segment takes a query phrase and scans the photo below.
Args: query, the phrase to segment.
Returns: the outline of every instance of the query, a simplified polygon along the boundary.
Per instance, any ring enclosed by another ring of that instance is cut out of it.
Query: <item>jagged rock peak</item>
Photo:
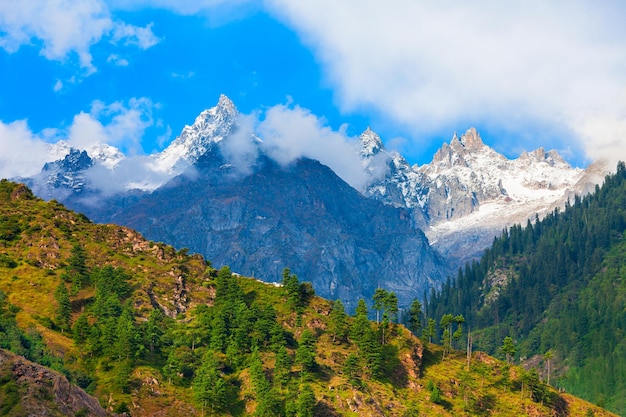
[[[449,144],[445,143],[442,146],[436,153],[433,158],[433,163],[440,167],[464,166],[468,166],[469,155],[487,148],[486,147],[476,129],[472,127],[469,129],[459,138],[455,132]]]
[[[95,161],[97,161],[103,165],[108,168],[113,168],[121,161],[125,159],[125,155],[117,148],[113,146],[109,145],[105,143],[95,143],[88,146],[86,150],[90,157]]]
[[[384,146],[379,135],[372,131],[369,126],[360,136],[361,147],[360,154],[362,158],[372,157],[380,152],[384,147]]]
[[[52,162],[46,163],[42,169],[42,172],[46,172],[56,170],[61,170],[64,172],[71,172],[73,173],[81,171],[92,166],[93,166],[93,161],[86,151],[82,151],[75,148],[70,148],[69,153],[62,159]]]
[[[531,152],[527,152],[525,151],[520,155],[519,159],[523,161],[527,160],[535,162],[543,162],[548,164],[551,166],[560,166],[564,168],[570,168],[570,166],[561,156],[555,149],[546,152],[543,147],[541,147]]]
[[[462,136],[460,140],[461,144],[468,150],[479,149],[485,146],[479,134],[475,128],[472,127],[466,131]]]
[[[215,144],[221,141],[236,129],[238,112],[233,102],[223,94],[219,98],[217,105],[200,113],[192,125],[185,126],[179,136],[161,153],[154,157],[154,168],[159,171],[174,173],[181,172],[187,166],[194,163]]]
[[[209,125],[218,124],[224,124],[224,127],[230,127],[234,121],[238,113],[238,112],[233,102],[225,95],[221,93],[217,105],[200,113],[192,126],[185,126],[185,129],[194,127],[205,128]]]

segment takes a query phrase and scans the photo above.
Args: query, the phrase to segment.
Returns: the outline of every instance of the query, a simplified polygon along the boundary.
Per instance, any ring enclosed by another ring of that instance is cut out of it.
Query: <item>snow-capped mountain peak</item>
[[[360,154],[361,158],[369,158],[374,156],[384,149],[382,141],[379,135],[372,131],[369,126],[359,137],[361,144]]]
[[[162,152],[153,157],[153,167],[156,171],[165,172],[173,174],[181,171],[193,164],[214,145],[233,132],[237,124],[238,112],[233,102],[226,96],[222,94],[216,106],[201,112],[192,125],[185,126],[179,136]]]
[[[94,163],[98,163],[109,169],[113,169],[125,156],[119,149],[106,143],[96,142],[80,148],[81,151],[85,150]],[[48,145],[48,162],[61,161],[69,155],[79,150],[64,140],[59,141]]]
[[[124,158],[125,160],[125,155],[117,148],[113,146],[109,145],[105,143],[95,143],[86,147],[85,149],[91,158],[96,162],[104,166],[109,169],[112,169],[120,163]]]

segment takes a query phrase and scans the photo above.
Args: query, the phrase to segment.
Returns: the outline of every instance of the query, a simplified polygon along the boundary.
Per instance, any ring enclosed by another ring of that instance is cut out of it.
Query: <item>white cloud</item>
[[[335,88],[337,100],[344,111],[374,110],[392,122],[403,125],[417,137],[449,130],[460,122],[489,125],[510,133],[521,132],[529,126],[540,124],[563,133],[563,143],[584,124],[587,134],[575,136],[578,141],[598,140],[607,119],[619,113],[616,103],[616,92],[626,88],[626,27],[622,22],[626,9],[619,1],[583,2],[533,0],[514,4],[489,0],[462,3],[403,0],[384,2],[375,0],[343,1],[322,0],[306,2],[283,0],[268,0],[267,3],[277,17],[295,29],[314,52],[323,66],[329,83]],[[626,149],[626,138],[619,127],[610,134],[614,143]]]
[[[125,58],[121,58],[118,54],[110,54],[107,58],[107,63],[110,63],[119,66],[127,66],[129,65],[129,61]]]
[[[47,145],[41,138],[33,134],[24,119],[6,124],[0,121],[0,178],[26,177],[34,175],[39,172],[45,162],[48,154]]]
[[[154,124],[152,113],[155,106],[149,98],[131,98],[128,103],[116,102],[109,104],[105,104],[100,101],[93,101],[90,113],[82,112],[74,116],[73,122],[69,129],[67,140],[73,146],[82,149],[96,142],[105,143],[122,148],[132,154],[138,154],[143,153],[141,146],[141,140],[146,129]]]
[[[243,12],[236,10],[241,8],[241,6],[255,4],[250,0],[199,0],[191,1],[169,0],[108,0],[112,8],[126,10],[135,10],[145,8],[159,8],[169,10],[175,13],[183,15],[207,14],[220,12],[235,16]]]
[[[603,160],[607,162],[610,168],[614,168],[618,161],[626,161],[626,89],[624,89],[614,102],[614,110],[612,113],[606,112],[601,112],[586,114],[585,117],[580,117],[580,121],[573,125],[575,132],[584,140],[586,153],[593,160]]]
[[[66,141],[70,146],[80,149],[86,149],[98,142],[119,147],[129,155],[142,155],[141,140],[146,129],[154,124],[152,113],[157,106],[146,98],[132,98],[127,103],[117,102],[106,104],[99,101],[93,102],[89,113],[81,112],[73,117],[72,124],[66,129],[47,128],[38,133],[33,133],[25,119],[8,123],[0,122],[0,177],[12,178],[19,176],[27,177],[37,174],[45,163],[63,156],[49,153],[51,144]]]
[[[290,107],[283,105],[277,105],[265,111],[265,118],[260,123],[257,130],[263,141],[262,148],[270,157],[282,165],[287,165],[302,157],[314,159],[331,168],[337,175],[357,189],[361,188],[368,179],[358,155],[358,149],[359,143],[357,139],[346,135],[344,131],[335,131],[326,125],[324,120],[320,119],[309,111],[298,106]]]
[[[150,24],[142,28],[119,21],[114,21],[106,4],[101,0],[26,0],[24,1],[8,1],[0,2],[0,34],[0,46],[9,52],[14,52],[24,45],[33,44],[41,47],[41,55],[50,60],[65,61],[69,56],[78,59],[80,67],[84,69],[87,75],[96,71],[90,48],[99,42],[106,36],[112,35],[112,41],[135,45],[142,49],[150,47],[159,41],[152,32]]]
[[[144,50],[149,48],[155,45],[159,42],[159,38],[152,32],[152,22],[145,27],[138,27],[121,22],[117,22],[113,30],[112,40],[115,42],[124,41],[125,44],[136,46]]]
[[[256,121],[256,115],[239,115],[237,129],[225,140],[219,143],[220,150],[226,161],[234,166],[236,173],[242,175],[246,175],[252,172],[254,164],[258,158],[259,150],[254,136],[254,132]]]

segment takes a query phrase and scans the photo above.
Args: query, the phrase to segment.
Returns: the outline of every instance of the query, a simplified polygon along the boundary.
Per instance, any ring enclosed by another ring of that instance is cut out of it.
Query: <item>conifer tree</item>
[[[423,314],[422,309],[422,305],[420,301],[416,299],[414,299],[410,306],[409,315],[409,328],[413,333],[417,335],[422,326],[422,318]]]
[[[317,401],[314,393],[310,385],[306,384],[301,387],[297,402],[297,417],[314,417],[314,409]]]
[[[315,353],[315,344],[316,340],[313,334],[309,329],[305,329],[302,333],[298,342],[298,347],[296,351],[296,363],[300,364],[304,371],[312,371],[316,368]]]
[[[507,363],[511,363],[511,360],[513,356],[514,356],[516,352],[516,348],[514,340],[509,336],[507,336],[503,339],[503,343],[500,348],[500,352],[504,354]]]
[[[192,388],[195,401],[201,405],[202,409],[209,407],[213,413],[225,409],[228,404],[228,389],[227,384],[222,374],[218,368],[218,362],[213,358],[213,354],[210,350],[203,358],[201,366],[196,370]]]
[[[57,303],[56,316],[55,320],[62,332],[70,328],[71,314],[71,303],[69,298],[69,294],[63,282],[61,282],[58,286],[54,293],[55,299]]]
[[[380,318],[381,312],[383,312],[385,308],[385,303],[388,296],[388,292],[384,289],[380,287],[376,289],[372,298],[373,302],[373,309],[376,310],[376,323],[380,323]]]
[[[339,300],[336,300],[333,304],[331,311],[329,315],[329,320],[328,331],[332,334],[332,338],[333,342],[337,342],[341,343],[345,340],[348,335],[348,330],[347,315],[346,315],[343,303]]]
[[[89,335],[90,327],[86,314],[81,314],[76,320],[72,328],[73,332],[73,337],[75,341],[79,346],[86,342]]]
[[[281,346],[276,354],[274,373],[274,383],[282,387],[286,386],[289,381],[289,377],[290,375],[292,362],[290,357],[285,346]]]

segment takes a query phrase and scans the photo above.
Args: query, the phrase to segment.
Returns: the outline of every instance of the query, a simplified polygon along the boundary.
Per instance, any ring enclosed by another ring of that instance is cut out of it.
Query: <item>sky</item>
[[[322,155],[331,141],[350,142],[369,126],[380,135],[387,148],[400,151],[410,163],[426,164],[443,143],[475,126],[486,144],[510,158],[540,147],[558,150],[571,165],[581,167],[604,157],[611,163],[626,159],[626,5],[621,1],[529,1],[515,3],[484,0],[466,2],[407,0],[380,1],[280,0],[197,0],[189,3],[176,0],[0,0],[0,176],[32,175],[40,170],[46,156],[45,144],[65,140],[78,147],[98,141],[118,147],[127,155],[144,156],[163,150],[203,110],[214,106],[221,94],[226,94],[243,114],[253,116],[259,123],[273,121],[281,113],[294,133],[303,122],[302,147]]]

